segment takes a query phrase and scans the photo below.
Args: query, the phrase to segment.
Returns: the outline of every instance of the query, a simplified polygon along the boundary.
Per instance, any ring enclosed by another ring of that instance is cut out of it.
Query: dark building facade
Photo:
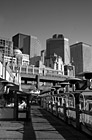
[[[22,53],[30,55],[29,56],[29,58],[31,58],[35,56],[39,56],[40,54],[41,49],[41,45],[38,39],[36,38],[38,37],[23,34],[19,33],[14,36],[12,38],[14,49],[18,48],[19,49],[23,52]]]
[[[69,64],[70,62],[70,51],[69,44],[69,40],[65,38],[64,37],[62,34],[57,35],[56,33],[54,36],[53,34],[53,37],[47,40],[46,43],[46,57],[47,59],[54,55],[55,54],[58,56],[62,57],[62,59],[65,64]]]
[[[17,48],[21,50],[23,52],[21,53],[29,54],[30,52],[30,36],[28,35],[26,35],[18,33],[17,35],[16,33],[16,35],[12,37],[13,44],[13,48],[16,49]]]
[[[75,44],[74,44],[70,46],[70,51],[71,61],[75,67],[75,75],[76,75],[81,72],[90,71],[92,71],[92,46],[82,42],[80,42]]]

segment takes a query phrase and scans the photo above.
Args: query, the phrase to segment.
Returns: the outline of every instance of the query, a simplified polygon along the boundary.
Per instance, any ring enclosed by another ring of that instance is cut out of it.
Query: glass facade
[[[40,56],[41,52],[41,45],[37,37],[28,35],[25,35],[20,33],[12,37],[13,42],[14,44],[14,48],[19,48],[22,52],[24,54],[28,54],[30,58],[34,57],[35,56]]]

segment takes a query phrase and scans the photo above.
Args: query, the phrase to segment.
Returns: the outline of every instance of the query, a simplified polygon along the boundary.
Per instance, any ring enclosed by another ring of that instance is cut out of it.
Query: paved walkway
[[[59,119],[58,119],[54,116],[53,116],[49,113],[42,109],[38,106],[34,105],[35,106],[31,106],[31,121],[29,122],[17,121],[19,122],[13,121],[0,121],[0,140],[82,140],[82,139],[86,140],[90,140],[91,138],[88,137],[84,134],[82,134],[76,130],[74,128],[67,125]]]

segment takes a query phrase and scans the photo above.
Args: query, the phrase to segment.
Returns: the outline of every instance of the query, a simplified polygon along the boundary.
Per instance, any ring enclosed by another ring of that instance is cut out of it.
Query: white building
[[[21,54],[23,53],[18,49],[15,49],[14,52],[14,56],[13,57],[5,56],[4,57],[4,62],[6,62],[17,65],[29,65],[29,55],[25,54]]]
[[[57,70],[61,72],[63,75],[64,73],[64,65],[61,57],[56,55],[54,52],[54,55],[49,57],[50,58],[46,58],[46,62],[44,63],[46,63],[46,67],[49,67],[55,70]]]

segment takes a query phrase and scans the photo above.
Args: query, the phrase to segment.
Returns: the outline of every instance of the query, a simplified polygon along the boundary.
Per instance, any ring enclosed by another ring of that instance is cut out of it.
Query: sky
[[[42,50],[46,48],[46,40],[52,37],[53,34],[63,34],[64,36],[65,37],[69,39],[69,43],[70,45],[80,41],[88,44],[92,45],[92,0],[0,0],[0,36],[3,37],[10,38],[18,33],[21,33],[29,35],[36,36],[39,40],[42,46]]]

